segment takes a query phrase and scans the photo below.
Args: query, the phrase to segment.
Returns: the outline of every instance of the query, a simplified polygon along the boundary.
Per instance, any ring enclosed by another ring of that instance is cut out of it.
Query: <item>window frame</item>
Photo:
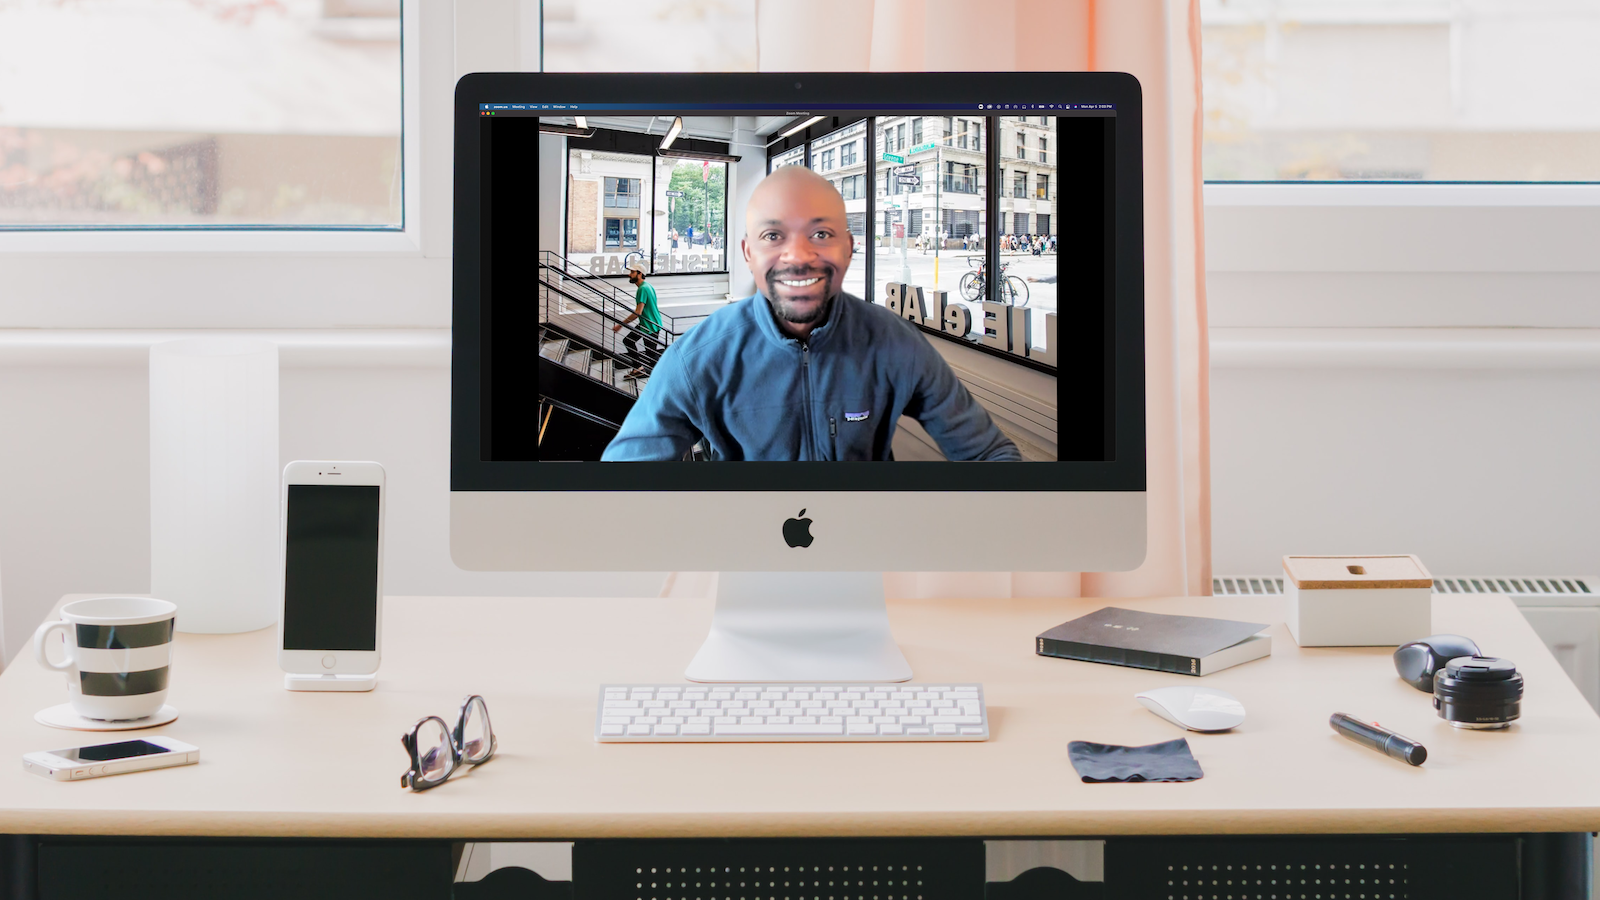
[[[604,181],[608,184],[615,183],[618,190],[604,190],[603,209],[640,209],[639,199],[642,194],[642,179],[638,179],[618,176],[603,176]],[[608,202],[613,198],[620,199],[625,197],[635,200],[630,204]],[[638,190],[631,189],[633,183],[640,185]],[[620,190],[627,185],[630,190]]]
[[[348,328],[355,322],[370,328],[449,328],[451,321],[453,85],[458,70],[514,68],[517,54],[478,38],[494,10],[401,0],[403,226],[399,230],[368,231],[271,228],[6,230],[0,233],[0,271],[5,271],[8,289],[0,292],[0,327],[44,329],[207,328],[211,329]]]
[[[184,225],[51,226],[34,229],[7,227],[0,230],[0,262],[13,254],[190,253],[376,253],[414,256],[422,251],[424,181],[433,180],[424,174],[423,143],[422,21],[424,14],[420,0],[401,0],[401,137],[402,219],[400,228],[329,225],[317,227],[286,226]],[[445,190],[449,190],[448,163],[444,164]],[[442,109],[444,125],[449,125],[449,107]]]
[[[805,165],[807,156],[806,148],[802,145],[797,145],[775,154],[769,154],[767,160],[767,174],[769,175],[778,168],[789,165]],[[798,162],[788,162],[781,165],[775,165],[776,161],[790,155],[798,156]]]
[[[1212,272],[1565,273],[1600,272],[1600,256],[1584,236],[1600,233],[1600,184],[1546,184],[1206,182],[1202,189],[1207,224],[1206,266]]]
[[[979,194],[978,179],[979,165],[959,161],[945,160],[944,164],[946,168],[940,175],[944,182],[942,186],[943,191],[950,193],[969,194]]]
[[[647,251],[650,278],[690,277],[730,274],[731,248],[726,242],[722,249],[723,267],[715,269],[675,272],[656,269],[657,251],[655,246],[642,244],[642,224],[636,224],[635,243],[612,245],[606,239],[606,233],[602,226],[602,240],[596,253],[600,255],[625,255],[631,251]],[[651,203],[647,206],[642,202],[647,193],[643,189],[643,179],[624,176],[601,176],[606,182],[615,178],[639,183],[639,203],[635,220],[640,223],[648,217],[652,222],[660,207],[656,206],[660,175],[659,166],[664,158],[633,147],[606,147],[603,152],[637,158],[648,166],[651,173],[652,187],[648,193]],[[712,166],[722,166],[724,190],[722,217],[723,226],[726,230],[731,200],[728,189],[733,170],[732,163],[725,161],[711,161]],[[597,149],[568,140],[562,164],[562,177],[571,177],[573,155],[586,149]],[[628,138],[639,138],[638,133],[597,128],[596,133],[604,132]],[[728,146],[720,141],[706,141],[716,152],[726,152]],[[560,251],[570,258],[581,261],[582,257],[571,252],[569,243],[564,243]],[[601,219],[614,218],[605,214],[605,210],[616,208],[605,206],[603,198],[605,193],[603,180],[602,191]],[[809,156],[804,147],[797,147],[801,151],[798,164],[806,166]],[[684,138],[678,146],[689,150],[698,139]],[[562,229],[564,242],[570,242],[571,236],[569,229]],[[769,154],[767,158],[768,174],[776,157]],[[570,209],[570,195],[567,207],[563,207],[562,216],[568,216]],[[696,244],[690,243],[684,250],[692,253]],[[670,217],[667,223],[654,228],[670,228]],[[652,230],[652,240],[663,232]]]
[[[1205,265],[1216,312],[1211,321],[1227,326],[1592,327],[1597,317],[1593,300],[1600,264],[1587,237],[1600,233],[1600,183],[1344,181],[1205,181],[1202,190],[1205,231]],[[1467,283],[1474,285],[1470,301],[1462,292]]]

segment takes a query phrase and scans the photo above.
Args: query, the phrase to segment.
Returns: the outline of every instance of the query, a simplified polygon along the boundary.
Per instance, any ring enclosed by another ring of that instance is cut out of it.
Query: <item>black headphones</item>
[[[1419,690],[1432,693],[1434,689],[1434,674],[1443,669],[1450,660],[1462,657],[1477,657],[1482,655],[1478,646],[1471,639],[1458,635],[1443,634],[1432,636],[1400,646],[1394,653],[1394,662],[1399,677]]]
[[[1512,661],[1483,656],[1475,642],[1462,636],[1443,633],[1400,646],[1394,654],[1394,662],[1400,678],[1420,690],[1434,694],[1433,704],[1439,716],[1455,727],[1467,729],[1503,729],[1520,716],[1520,703],[1524,690],[1524,680]]]

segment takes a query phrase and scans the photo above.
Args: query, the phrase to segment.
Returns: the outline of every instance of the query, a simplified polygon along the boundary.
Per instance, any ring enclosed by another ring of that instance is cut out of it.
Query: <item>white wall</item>
[[[67,363],[6,365],[0,355],[0,566],[4,571],[4,658],[13,658],[54,603],[65,592],[145,592],[149,590],[148,384],[145,367],[123,353],[101,352],[118,364],[94,365],[94,352]],[[431,365],[286,365],[281,372],[281,452],[283,461],[299,458],[375,459],[387,466],[389,495],[385,584],[390,594],[595,596],[608,594],[655,595],[661,587],[662,573],[470,573],[456,568],[448,553],[449,372],[442,359]],[[589,517],[596,529],[609,528],[607,516]]]
[[[1600,420],[1600,334],[1586,309],[1595,277],[1586,273],[1475,275],[1216,273],[1210,279],[1213,322],[1212,423],[1214,569],[1221,574],[1272,574],[1282,554],[1313,552],[1415,552],[1442,574],[1600,574]],[[0,332],[0,568],[4,570],[4,649],[10,659],[60,594],[81,591],[145,591],[149,584],[147,381],[137,338],[102,339],[81,332]],[[661,575],[548,575],[462,572],[448,559],[448,374],[441,330],[427,344],[413,332],[394,331],[391,350],[302,349],[315,343],[300,333],[301,350],[283,354],[281,457],[372,458],[389,467],[391,496],[386,583],[393,594],[654,594]],[[1447,319],[1453,307],[1470,325],[1415,329],[1417,321]],[[1522,316],[1540,327],[1502,327]],[[55,346],[34,351],[20,335]]]
[[[148,391],[143,372],[126,368],[47,366],[0,367],[0,567],[3,571],[4,658],[9,660],[30,636],[57,597],[69,591],[149,590]]]
[[[540,133],[538,149],[539,194],[545,199],[539,207],[539,249],[564,255],[566,246],[565,231],[566,190],[565,163],[568,154],[566,135]]]
[[[1441,575],[1595,575],[1600,568],[1600,332],[1600,258],[1592,250],[1600,224],[1600,194],[1589,186],[1207,186],[1206,235],[1212,362],[1213,565],[1217,574],[1276,574],[1287,553],[1415,553]]]
[[[752,149],[764,143],[766,139],[756,133],[759,120],[753,117],[736,118],[734,142],[740,146],[740,161],[732,166],[732,194],[729,199],[728,226],[728,238],[731,294],[735,298],[749,297],[756,292],[755,280],[743,258],[741,244],[745,236],[745,212],[754,189],[767,174],[765,153]]]
[[[1538,369],[1279,367],[1213,367],[1212,376],[1213,571],[1223,575],[1279,573],[1282,555],[1292,553],[1417,553],[1437,575],[1592,575],[1600,572],[1600,430],[1600,368]]]
[[[1224,574],[1272,574],[1284,552],[1414,552],[1444,574],[1594,574],[1600,571],[1600,419],[1600,341],[1589,329],[1517,329],[1521,341],[1490,342],[1486,329],[1457,329],[1457,355],[1432,368],[1415,364],[1416,347],[1377,340],[1401,329],[1254,329],[1238,326],[1240,290],[1227,278],[1213,279],[1214,355],[1212,390],[1214,567]],[[5,649],[10,659],[61,593],[149,590],[147,376],[136,352],[102,349],[35,357],[0,349],[0,566],[4,571]],[[383,358],[372,365],[328,365],[341,357],[326,351],[320,355],[286,354],[281,397],[282,460],[312,457],[377,459],[389,468],[391,494],[386,584],[394,594],[655,594],[661,575],[464,573],[448,559],[448,374],[441,351],[433,361]],[[1569,338],[1554,349],[1526,346],[1535,334]],[[1290,342],[1301,341],[1275,356],[1260,349]]]

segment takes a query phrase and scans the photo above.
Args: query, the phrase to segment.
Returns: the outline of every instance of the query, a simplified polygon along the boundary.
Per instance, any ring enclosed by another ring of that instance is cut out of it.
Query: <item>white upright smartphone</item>
[[[23,766],[25,771],[58,781],[78,780],[137,771],[198,763],[199,749],[192,745],[163,736],[149,736],[141,738],[96,745],[30,753],[23,755]]]
[[[298,690],[370,690],[374,682],[369,676],[379,668],[381,644],[383,540],[385,470],[376,462],[294,461],[284,469],[281,526],[281,614],[279,622],[279,665],[288,674],[285,687]]]

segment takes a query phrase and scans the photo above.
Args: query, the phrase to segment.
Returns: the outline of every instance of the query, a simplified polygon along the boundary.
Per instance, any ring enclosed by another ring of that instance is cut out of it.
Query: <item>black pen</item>
[[[1421,744],[1374,724],[1368,724],[1343,713],[1335,713],[1330,717],[1329,724],[1339,734],[1398,760],[1417,766],[1423,765],[1427,757],[1427,751]]]

